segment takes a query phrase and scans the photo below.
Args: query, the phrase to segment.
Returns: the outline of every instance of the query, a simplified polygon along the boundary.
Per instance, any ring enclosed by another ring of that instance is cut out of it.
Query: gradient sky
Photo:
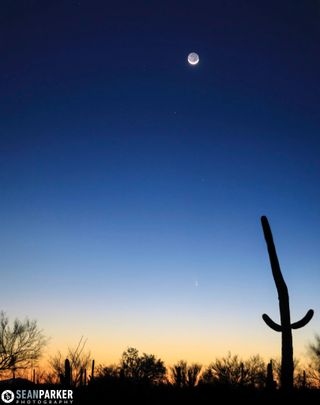
[[[98,362],[116,362],[127,345],[156,354],[169,363],[181,358],[206,364],[229,351],[245,356],[259,353],[267,359],[280,354],[280,336],[263,323],[261,316],[265,311],[275,320],[279,319],[277,296],[260,223],[260,215],[267,214],[273,231],[280,261],[290,291],[292,319],[297,322],[310,307],[315,310],[314,320],[303,329],[294,332],[295,354],[299,357],[305,355],[307,345],[320,330],[320,194],[319,185],[320,163],[320,7],[317,1],[226,1],[141,1],[1,0],[0,11],[0,233],[1,308],[12,318],[34,317],[51,339],[48,353],[74,345],[82,335],[88,338],[88,347]],[[194,68],[185,60],[191,50],[200,53],[200,63]]]

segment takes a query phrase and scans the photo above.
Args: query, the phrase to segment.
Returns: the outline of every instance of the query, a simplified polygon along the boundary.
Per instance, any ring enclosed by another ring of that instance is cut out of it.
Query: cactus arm
[[[266,324],[272,329],[278,332],[282,332],[282,327],[271,319],[267,314],[263,314],[262,317]]]
[[[312,318],[314,314],[314,312],[311,308],[304,317],[299,321],[292,323],[291,326],[292,329],[298,329],[304,327]]]

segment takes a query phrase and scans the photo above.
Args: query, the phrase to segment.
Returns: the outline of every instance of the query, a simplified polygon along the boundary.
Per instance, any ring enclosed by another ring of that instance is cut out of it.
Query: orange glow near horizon
[[[92,359],[95,359],[97,365],[105,365],[118,364],[122,354],[128,347],[134,347],[138,349],[140,353],[154,354],[163,360],[168,367],[180,360],[185,360],[190,363],[196,362],[206,366],[217,358],[224,357],[229,353],[236,354],[245,359],[258,354],[267,362],[271,358],[280,358],[281,352],[281,335],[262,330],[266,328],[262,325],[262,328],[252,336],[250,340],[243,336],[220,336],[219,340],[215,340],[210,336],[205,336],[200,333],[195,333],[188,336],[173,336],[168,332],[162,336],[152,336],[147,334],[143,337],[133,336],[130,338],[114,334],[104,341],[101,337],[91,337],[87,340],[85,351],[90,351]],[[44,367],[50,357],[55,355],[59,350],[63,355],[66,355],[68,347],[74,348],[78,342],[68,337],[68,344],[63,336],[52,339],[45,351],[41,363]],[[307,345],[312,341],[302,334],[298,336],[294,336],[294,355],[303,363],[307,360]]]

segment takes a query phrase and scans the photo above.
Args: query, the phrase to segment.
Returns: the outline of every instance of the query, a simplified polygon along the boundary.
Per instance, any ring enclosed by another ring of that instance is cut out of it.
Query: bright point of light
[[[192,65],[197,65],[199,62],[199,55],[197,53],[193,52],[191,52],[191,54],[190,52],[188,56],[187,60],[188,58],[188,63]]]

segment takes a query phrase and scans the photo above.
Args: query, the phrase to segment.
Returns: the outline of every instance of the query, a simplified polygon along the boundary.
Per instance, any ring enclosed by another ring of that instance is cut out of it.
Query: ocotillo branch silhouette
[[[281,373],[281,388],[285,390],[291,390],[293,387],[293,370],[294,372],[293,357],[292,329],[296,329],[301,328],[307,324],[311,319],[314,313],[314,310],[309,310],[305,316],[299,321],[291,324],[290,313],[289,298],[288,289],[283,277],[281,271],[275,247],[272,234],[267,217],[263,216],[261,218],[262,227],[268,250],[273,277],[275,282],[278,294],[280,314],[280,325],[275,322],[267,315],[263,314],[263,319],[270,328],[278,332],[282,332],[282,350]]]

